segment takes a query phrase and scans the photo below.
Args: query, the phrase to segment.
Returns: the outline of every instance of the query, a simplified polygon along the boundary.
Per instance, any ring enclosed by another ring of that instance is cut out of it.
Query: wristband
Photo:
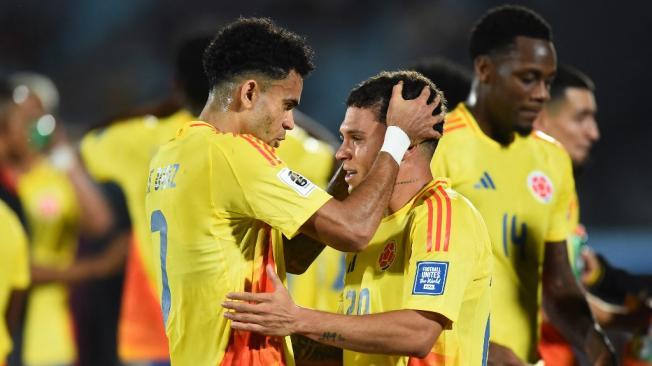
[[[410,140],[406,133],[400,128],[396,126],[388,126],[386,130],[384,141],[380,151],[384,151],[390,154],[395,161],[400,165],[404,155],[410,146]]]

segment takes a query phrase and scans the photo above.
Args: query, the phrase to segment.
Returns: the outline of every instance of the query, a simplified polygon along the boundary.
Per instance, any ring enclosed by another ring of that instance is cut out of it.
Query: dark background
[[[61,92],[60,115],[77,135],[91,126],[135,108],[164,98],[170,92],[173,54],[179,39],[200,29],[214,31],[221,25],[240,16],[269,16],[285,27],[305,35],[316,52],[317,69],[305,83],[301,109],[321,122],[332,131],[336,131],[344,112],[344,98],[354,84],[384,69],[398,69],[423,56],[444,56],[470,67],[467,51],[467,35],[474,21],[488,8],[501,2],[464,0],[387,2],[362,0],[274,1],[254,0],[235,2],[204,1],[104,0],[72,0],[50,1],[2,0],[0,8],[0,72],[34,70],[52,77]],[[651,159],[649,137],[652,130],[648,117],[651,103],[648,88],[652,81],[649,69],[652,29],[652,3],[641,1],[525,1],[520,3],[540,12],[552,25],[560,61],[578,66],[596,81],[602,139],[594,148],[594,160],[578,180],[583,220],[590,228],[622,232],[652,232]]]

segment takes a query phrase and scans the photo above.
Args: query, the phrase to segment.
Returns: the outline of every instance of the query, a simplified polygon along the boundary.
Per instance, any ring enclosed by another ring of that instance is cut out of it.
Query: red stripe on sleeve
[[[445,125],[444,131],[445,133],[448,132],[461,128],[467,127],[467,125],[465,124],[461,124],[459,125],[455,125],[450,127],[446,127]]]
[[[273,166],[277,165],[278,163],[267,154],[254,140],[247,136],[243,135],[237,135],[240,137],[244,139],[245,140],[257,150],[262,155],[267,159],[269,163]]]
[[[433,207],[431,198],[430,197],[425,200],[428,209],[427,230],[427,235],[426,250],[427,252],[431,252],[432,248],[432,231],[433,211]]]
[[[451,202],[450,198],[442,186],[438,186],[437,189],[443,196],[446,202],[446,233],[444,241],[443,251],[448,251],[449,244],[450,240],[451,218]]]
[[[441,247],[441,242],[442,220],[442,201],[438,194],[437,195],[434,191],[430,190],[429,192],[435,197],[437,204],[437,227],[435,243],[435,251],[439,251]]]

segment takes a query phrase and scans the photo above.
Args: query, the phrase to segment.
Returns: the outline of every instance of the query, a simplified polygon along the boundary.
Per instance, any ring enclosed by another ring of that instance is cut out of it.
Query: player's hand
[[[488,366],[526,366],[528,365],[518,358],[511,349],[496,343],[490,342],[487,363]]]
[[[441,134],[433,128],[435,125],[444,121],[444,112],[434,117],[432,113],[439,104],[441,100],[439,94],[430,104],[426,103],[430,95],[430,87],[426,85],[417,99],[407,100],[403,99],[402,93],[403,87],[403,82],[401,81],[393,87],[387,113],[386,122],[388,126],[396,126],[400,128],[407,134],[411,141],[411,145],[415,145],[427,140],[440,138]]]
[[[271,336],[287,336],[294,332],[297,318],[298,308],[293,302],[287,290],[270,264],[266,266],[266,271],[274,286],[274,293],[252,293],[240,292],[227,294],[227,300],[221,305],[228,310],[223,316],[231,320],[231,329],[249,331]]]

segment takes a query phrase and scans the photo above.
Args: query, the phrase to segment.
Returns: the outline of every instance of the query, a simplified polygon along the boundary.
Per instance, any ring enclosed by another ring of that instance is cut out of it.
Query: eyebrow
[[[286,104],[292,108],[294,108],[298,106],[299,105],[299,101],[296,99],[284,99],[284,104]]]
[[[364,131],[356,129],[347,129],[349,130],[341,131],[339,132],[342,134],[360,134],[364,135],[365,133]]]

